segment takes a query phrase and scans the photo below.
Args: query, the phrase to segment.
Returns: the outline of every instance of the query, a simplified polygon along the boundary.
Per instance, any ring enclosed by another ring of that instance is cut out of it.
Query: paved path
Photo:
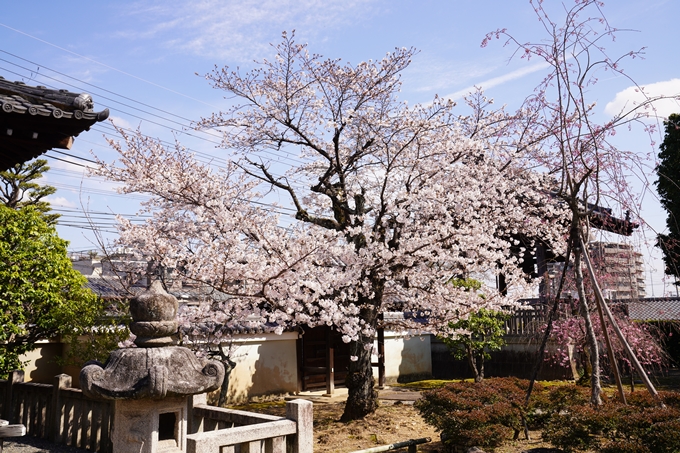
[[[45,440],[29,436],[25,436],[20,438],[15,438],[15,441],[5,440],[2,453],[93,453],[88,450],[81,449],[52,443]]]
[[[333,395],[326,395],[324,390],[318,391],[302,392],[297,395],[286,397],[286,400],[299,399],[305,399],[317,403],[333,403],[346,401],[348,392],[346,388],[336,388]],[[380,400],[393,402],[400,401],[407,404],[411,404],[422,396],[420,391],[416,391],[399,387],[386,387],[378,390],[378,396]]]

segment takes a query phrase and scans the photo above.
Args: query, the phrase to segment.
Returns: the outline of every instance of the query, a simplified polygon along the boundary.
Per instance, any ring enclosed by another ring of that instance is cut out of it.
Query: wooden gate
[[[335,385],[344,385],[350,358],[349,344],[342,341],[341,335],[327,326],[321,326],[313,328],[305,328],[299,340],[298,348],[301,386],[302,391],[316,390],[326,388],[328,394],[332,393]]]

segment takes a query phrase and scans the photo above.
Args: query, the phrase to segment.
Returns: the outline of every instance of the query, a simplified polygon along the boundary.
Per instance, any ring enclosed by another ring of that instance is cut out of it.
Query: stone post
[[[16,423],[19,421],[13,420],[12,406],[13,394],[14,390],[13,388],[15,384],[24,382],[24,371],[12,371],[9,375],[7,381],[7,385],[5,393],[5,400],[3,403],[3,409],[2,418],[11,423]]]
[[[56,376],[55,377],[53,383],[52,402],[51,400],[52,408],[50,416],[50,421],[48,422],[49,438],[53,443],[62,443],[62,413],[60,393],[62,389],[70,388],[72,384],[72,377],[67,374],[61,374]]]
[[[194,407],[203,405],[207,405],[207,396],[206,392],[201,394],[194,395],[189,399],[188,416],[188,434],[194,434],[203,431],[203,418],[201,417],[194,416]]]
[[[292,449],[292,453],[313,453],[313,403],[302,399],[297,399],[288,402],[286,405],[286,416],[288,419],[295,420],[297,425],[297,434],[294,438]]]

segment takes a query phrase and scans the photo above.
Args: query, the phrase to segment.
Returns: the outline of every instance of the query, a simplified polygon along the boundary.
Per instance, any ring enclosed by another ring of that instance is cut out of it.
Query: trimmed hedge
[[[456,445],[468,448],[475,446],[493,451],[523,429],[523,419],[531,429],[541,430],[544,440],[567,452],[593,451],[603,453],[665,453],[680,452],[680,395],[674,392],[661,392],[660,396],[667,407],[663,408],[646,392],[637,392],[627,395],[628,405],[622,405],[615,397],[605,398],[602,406],[595,408],[589,404],[589,389],[573,385],[556,386],[548,389],[539,385],[535,386],[530,406],[524,407],[524,402],[528,381],[512,378],[492,378],[478,383],[464,382],[448,384],[442,388],[425,392],[422,399],[416,402],[416,407],[427,422],[441,430],[445,444]]]
[[[518,434],[522,428],[522,417],[527,414],[523,404],[529,381],[512,378],[495,378],[482,381],[478,383],[464,382],[449,384],[439,389],[424,392],[422,399],[416,401],[415,406],[426,421],[442,431],[446,443],[469,447],[475,446],[490,449],[498,447],[513,433]]]

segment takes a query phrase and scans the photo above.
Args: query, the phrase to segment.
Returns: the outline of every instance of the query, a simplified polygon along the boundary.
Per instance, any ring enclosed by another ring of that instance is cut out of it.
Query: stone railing
[[[187,435],[187,453],[232,453],[236,451],[243,453],[263,452],[272,453],[313,453],[313,406],[311,402],[302,400],[289,401],[286,405],[286,417],[280,417],[208,406],[205,402],[205,395],[194,396],[191,426],[190,431],[194,433]]]
[[[12,371],[7,380],[0,380],[0,389],[2,409],[0,413],[2,419],[25,425],[27,435],[47,439],[53,442],[105,453],[112,452],[110,435],[112,427],[112,403],[103,401],[94,401],[86,398],[80,389],[71,388],[71,376],[64,374],[54,377],[54,384],[24,383],[24,371]]]
[[[54,377],[54,385],[23,382],[25,374],[21,371],[13,371],[7,380],[0,380],[0,419],[25,425],[27,435],[47,439],[55,443],[84,448],[94,452],[108,453],[112,451],[111,433],[113,428],[113,403],[108,401],[97,401],[86,398],[80,389],[71,388],[71,376],[64,374]],[[205,394],[194,396],[189,423],[189,434],[187,438],[187,451],[197,453],[249,452],[294,453],[313,453],[313,411],[311,402],[302,400],[289,401],[286,406],[286,417],[280,417],[208,406]]]

